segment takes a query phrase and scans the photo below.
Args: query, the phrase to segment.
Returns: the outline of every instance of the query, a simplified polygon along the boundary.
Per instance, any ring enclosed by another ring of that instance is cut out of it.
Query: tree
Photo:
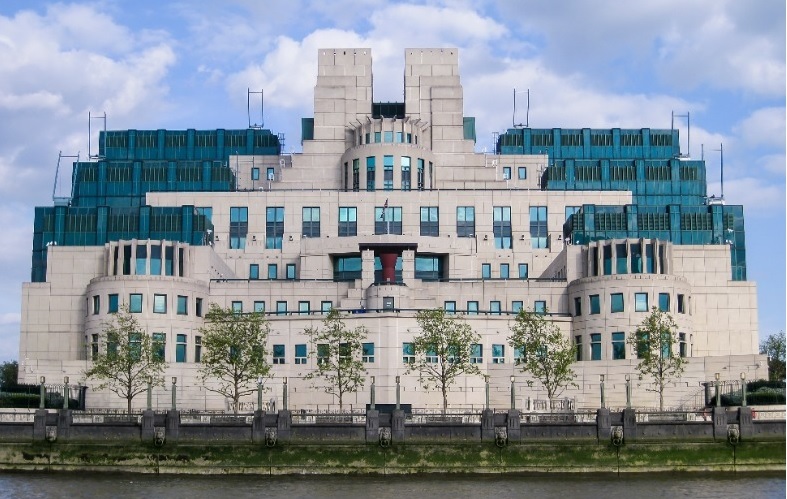
[[[674,378],[680,378],[683,373],[686,360],[675,352],[674,345],[678,344],[678,337],[677,326],[671,315],[653,306],[651,312],[628,338],[627,343],[635,347],[639,361],[636,368],[642,376],[648,376],[653,379],[654,387],[646,390],[657,392],[659,396],[659,410],[663,411],[664,403],[664,391],[668,382]]]
[[[129,413],[135,396],[147,390],[148,384],[163,385],[163,372],[166,366],[164,359],[156,353],[157,348],[153,343],[150,336],[141,328],[134,315],[130,313],[127,307],[123,307],[110,322],[104,323],[105,329],[99,334],[101,343],[106,345],[106,353],[99,352],[93,360],[92,366],[84,373],[86,377],[99,380],[98,389],[108,389],[127,401],[127,409]]]
[[[439,388],[442,394],[443,414],[447,408],[447,392],[449,387],[454,384],[460,375],[481,375],[480,371],[471,358],[474,346],[480,341],[480,336],[466,323],[457,317],[446,314],[444,309],[420,310],[416,317],[421,333],[413,338],[412,344],[414,359],[406,372],[418,372],[420,385],[427,390]]]
[[[7,361],[0,364],[0,389],[6,389],[17,386],[18,382],[18,361]]]
[[[366,370],[362,361],[362,343],[367,337],[367,331],[362,325],[352,330],[346,327],[339,311],[332,308],[324,319],[322,328],[309,327],[304,330],[305,334],[309,336],[312,347],[311,355],[316,356],[317,364],[316,370],[307,374],[303,378],[314,381],[319,378],[326,382],[321,388],[327,393],[338,399],[339,409],[343,410],[344,394],[357,392],[358,388],[364,386]]]
[[[569,339],[561,332],[558,326],[545,318],[546,310],[542,314],[521,309],[510,327],[512,333],[508,340],[514,351],[520,353],[519,362],[522,373],[528,373],[540,381],[546,391],[551,410],[553,399],[559,396],[567,386],[579,387],[574,381],[576,376],[571,366],[576,361],[576,349]]]
[[[760,353],[766,355],[768,359],[769,380],[776,381],[785,379],[785,331],[769,335],[760,345]]]
[[[240,397],[256,392],[258,383],[263,382],[269,377],[271,368],[267,360],[266,344],[269,332],[269,324],[262,313],[243,314],[212,304],[205,318],[205,324],[200,330],[202,337],[202,344],[205,350],[201,360],[200,375],[205,384],[205,388],[232,400],[233,411],[237,415]]]

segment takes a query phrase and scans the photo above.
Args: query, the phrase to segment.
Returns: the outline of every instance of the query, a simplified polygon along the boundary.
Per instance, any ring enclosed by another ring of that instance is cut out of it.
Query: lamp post
[[[375,410],[375,393],[376,389],[375,384],[375,376],[371,376],[370,398],[370,410]]]
[[[720,407],[720,396],[719,387],[720,373],[716,372],[715,375],[715,395],[716,407]]]
[[[489,375],[487,374],[488,375],[484,375],[485,381],[485,409],[487,410],[489,409],[490,399]]]
[[[396,383],[396,410],[400,410],[400,377],[398,374],[395,379]]]
[[[282,409],[287,412],[288,402],[288,378],[284,376],[283,381],[283,400]]]
[[[65,375],[64,380],[64,390],[63,405],[63,409],[68,409],[69,407],[68,401],[69,397],[69,377]]]
[[[40,379],[40,401],[39,406],[40,410],[45,408],[45,404],[46,392],[45,383],[46,379],[45,376],[41,376]]]
[[[263,379],[260,375],[257,380],[257,410],[262,410],[262,393],[263,383]]]
[[[605,389],[604,385],[605,375],[601,373],[600,378],[600,405],[603,410],[605,407],[605,393],[604,389]]]
[[[171,408],[174,412],[176,409],[177,377],[172,377],[171,404]]]
[[[745,407],[747,406],[747,393],[746,378],[746,374],[745,372],[741,372],[740,376],[742,385],[742,406]]]
[[[147,393],[146,408],[148,411],[152,410],[152,378],[148,376],[147,381]]]
[[[510,379],[510,406],[511,410],[515,410],[515,376],[511,374]]]
[[[630,375],[626,373],[625,377],[626,383],[626,408],[629,409],[631,408],[631,388]]]

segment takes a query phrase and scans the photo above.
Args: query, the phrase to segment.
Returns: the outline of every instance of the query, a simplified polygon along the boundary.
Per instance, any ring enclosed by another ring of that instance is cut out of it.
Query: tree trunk
[[[133,396],[129,395],[127,398],[127,410],[128,414],[131,414],[132,410],[132,402]]]
[[[445,416],[447,412],[447,392],[445,384],[444,383],[442,387],[443,407],[442,412],[443,416]]]

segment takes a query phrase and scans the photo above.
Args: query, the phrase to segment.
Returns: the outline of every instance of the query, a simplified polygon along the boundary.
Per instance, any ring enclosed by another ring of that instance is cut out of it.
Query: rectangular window
[[[534,302],[534,313],[542,315],[546,313],[546,301],[539,300]]]
[[[259,264],[250,264],[249,269],[249,279],[251,280],[255,280],[259,279]]]
[[[316,238],[320,237],[320,207],[304,207],[302,210],[302,237]]]
[[[254,313],[265,313],[265,301],[254,301],[253,304],[253,309]]]
[[[402,343],[402,360],[404,364],[411,364],[415,362],[415,357],[413,344],[408,342]]]
[[[628,274],[628,254],[626,244],[615,244],[616,254],[616,274]]]
[[[196,298],[195,301],[195,315],[198,317],[202,317],[202,309],[203,299],[201,298]]]
[[[492,363],[497,364],[505,364],[505,344],[492,344]]]
[[[613,360],[620,360],[625,359],[625,334],[622,332],[613,332],[611,336],[612,336],[612,348]]]
[[[457,221],[456,225],[457,237],[475,237],[475,208],[472,206],[459,206],[457,209]]]
[[[138,245],[136,249],[136,275],[145,275],[147,272],[147,247],[144,245]]]
[[[490,279],[491,277],[491,264],[487,263],[483,263],[481,267],[482,279]]]
[[[391,131],[384,131],[383,134],[384,142],[389,143],[393,142],[393,132]]]
[[[436,349],[429,347],[425,353],[425,359],[426,363],[433,364],[437,364],[438,362],[438,357],[435,350]]]
[[[187,342],[185,334],[176,334],[176,363],[182,363],[186,362]]]
[[[188,311],[188,296],[177,295],[177,315],[187,315]]]
[[[677,312],[683,314],[685,313],[685,299],[683,294],[678,294],[677,297]],[[111,297],[113,295],[110,295],[110,299]]]
[[[662,311],[669,312],[670,310],[670,297],[669,293],[659,293],[659,309]]]
[[[359,159],[354,159],[352,165],[352,173],[353,191],[357,193],[360,189],[360,174]]]
[[[590,304],[590,314],[593,315],[600,314],[600,296],[598,295],[591,295],[589,296]]]
[[[477,315],[478,313],[478,301],[468,301],[467,304],[467,314],[470,315]]]
[[[395,142],[398,143],[402,143],[403,141],[403,132],[399,131],[395,132]]]
[[[502,206],[500,207],[493,207],[493,233],[495,240],[495,249],[512,249],[511,213],[511,206]]]
[[[642,273],[642,259],[641,248],[639,244],[633,244],[629,247],[631,255],[631,273],[636,274]]]
[[[275,177],[275,168],[273,167],[267,167],[266,170],[266,179],[271,182],[274,181]]]
[[[302,315],[310,315],[310,302],[308,301],[299,301],[299,314]]]
[[[233,313],[237,314],[241,314],[243,311],[243,302],[241,301],[231,301],[231,306]]]
[[[109,294],[108,297],[108,313],[117,313],[119,308],[119,301],[118,294]]]
[[[92,298],[92,312],[94,315],[98,315],[100,311],[100,296],[95,294]]]
[[[591,350],[591,361],[597,361],[601,360],[602,355],[601,342],[601,333],[592,333],[590,336],[591,344],[590,342]]]
[[[635,293],[635,312],[648,312],[648,293]]]
[[[257,167],[253,167],[251,170],[251,179],[254,180],[259,180],[260,178],[260,169]]]
[[[444,304],[444,310],[445,310],[447,314],[454,314],[456,310],[456,302],[454,301],[445,301]]]
[[[248,207],[230,207],[229,248],[232,249],[244,249],[246,244],[246,239],[248,232]]]
[[[200,363],[201,361],[201,351],[202,349],[201,336],[195,336],[195,341],[194,362],[196,363]]]
[[[375,234],[379,235],[382,234],[402,234],[402,207],[375,207]]]
[[[525,362],[525,355],[526,353],[523,347],[516,347],[514,350],[514,361],[515,365],[519,365]]]
[[[481,344],[471,344],[470,363],[473,364],[483,364],[483,350]]]
[[[268,270],[267,275],[269,280],[273,280],[277,279],[277,264],[268,264]]]
[[[284,231],[284,207],[266,207],[266,238],[265,249],[281,249]]]
[[[287,313],[287,302],[285,301],[277,301],[276,304],[276,314],[279,315],[286,315]]]
[[[518,269],[519,279],[523,279],[524,280],[528,279],[529,269],[529,267],[527,263],[522,263],[518,264]]]
[[[289,280],[295,280],[296,278],[296,265],[294,264],[286,264],[286,279]]]
[[[401,191],[411,191],[411,157],[402,156],[400,159],[401,163]]]
[[[679,354],[681,358],[683,358],[687,357],[687,352],[686,333],[679,333],[678,338],[679,336]]]
[[[332,308],[332,301],[321,301],[321,314],[325,314],[329,313]]]
[[[503,264],[500,264],[500,278],[503,279],[508,279],[509,277],[509,264],[505,263],[501,263]]]
[[[367,363],[375,363],[375,348],[374,343],[370,342],[362,343],[362,362]]]
[[[274,365],[278,365],[285,364],[285,358],[286,360],[285,351],[286,353],[285,345],[281,344],[274,344],[272,351],[272,360]]]
[[[616,313],[624,311],[624,298],[622,293],[611,293],[610,296],[610,309],[611,313]]]
[[[435,237],[439,236],[439,216],[438,207],[434,206],[435,207],[420,207],[420,236],[428,236]]]
[[[91,360],[96,361],[98,357],[99,351],[99,335],[97,334],[92,334],[91,339]]]
[[[510,180],[511,178],[511,167],[503,167],[503,179],[506,180]]]
[[[612,275],[612,249],[610,245],[605,245],[602,249],[603,265],[603,269],[604,275]]]
[[[165,360],[166,351],[165,353],[166,338],[165,334],[160,332],[152,334],[151,352],[154,360],[161,361]]]
[[[357,207],[339,207],[339,214],[338,237],[351,237],[357,235]]]
[[[637,358],[641,359],[645,357],[650,347],[649,340],[649,335],[646,333],[636,333],[636,350]]]
[[[294,363],[297,365],[305,365],[307,362],[307,344],[297,344],[294,346],[295,350],[295,356]]]
[[[575,316],[578,317],[582,315],[582,298],[580,297],[574,297],[574,302]]]
[[[583,359],[582,337],[581,335],[576,335],[575,338],[575,343],[576,361],[582,361]]]
[[[525,167],[518,167],[517,170],[518,174],[518,178],[519,180],[523,180],[527,179],[527,168]]]
[[[569,221],[567,220],[573,215],[579,212],[581,207],[579,206],[566,206],[565,209],[565,221]]]
[[[501,313],[501,302],[499,301],[490,301],[490,314],[493,315],[500,315]]]
[[[384,155],[383,158],[384,175],[383,178],[383,189],[387,191],[393,190],[393,177],[394,175],[393,170],[394,164],[394,160],[392,155]]]
[[[143,305],[142,294],[130,294],[129,299],[129,313],[142,313],[143,309]]]
[[[523,308],[523,301],[512,301],[512,312],[516,314],[518,314]]]
[[[419,191],[423,191],[425,189],[424,180],[424,167],[425,163],[424,159],[418,158],[417,161],[417,187]]]
[[[375,191],[375,157],[366,157],[366,167],[367,171],[366,175],[367,183],[367,191]],[[375,136],[378,137],[379,132],[375,132]]]
[[[530,209],[530,228],[531,244],[532,248],[548,248],[547,229],[547,207],[543,206],[532,206]]]

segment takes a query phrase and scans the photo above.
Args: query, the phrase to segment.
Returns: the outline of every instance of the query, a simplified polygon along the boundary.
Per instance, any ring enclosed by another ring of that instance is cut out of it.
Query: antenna
[[[92,130],[92,120],[103,120],[104,128],[103,126],[104,138],[106,141],[107,122],[106,120],[107,116],[105,111],[102,115],[92,116],[89,110],[88,131],[88,159],[101,159],[103,158],[100,154],[103,145],[99,143],[99,154],[93,155],[91,150]]]
[[[529,89],[522,91],[517,92],[516,88],[514,88],[513,93],[513,102],[512,125],[513,128],[523,127],[528,128],[529,126],[529,107],[530,103],[529,94]],[[526,93],[527,97],[526,104],[526,110],[525,123],[516,123],[516,97],[517,93]]]
[[[687,152],[685,156],[680,153],[680,144],[678,144],[679,150],[678,157],[683,157],[690,158],[690,114],[688,111],[684,114],[679,115],[672,111],[671,130],[673,132],[675,128],[674,126],[675,118],[686,118],[687,128]]]
[[[263,90],[257,91],[252,91],[247,87],[247,106],[248,124],[249,128],[260,129],[264,127],[264,99]],[[256,123],[252,124],[251,113],[251,96],[259,94],[260,98],[260,123],[258,124]]]

